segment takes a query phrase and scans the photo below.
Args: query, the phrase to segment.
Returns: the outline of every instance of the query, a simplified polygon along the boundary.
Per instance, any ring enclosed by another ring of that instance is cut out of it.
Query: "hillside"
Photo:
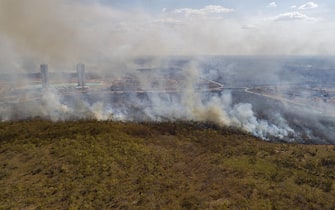
[[[219,128],[211,124],[190,122],[141,123],[101,122],[94,121],[60,122],[55,123],[40,120],[0,123],[0,209],[148,209],[277,209],[335,209],[335,145],[307,145],[274,143],[266,142],[232,128]]]

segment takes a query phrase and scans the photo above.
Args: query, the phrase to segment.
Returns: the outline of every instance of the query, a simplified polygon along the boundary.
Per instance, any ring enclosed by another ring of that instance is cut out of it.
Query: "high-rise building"
[[[77,64],[77,68],[76,66],[77,70],[78,82],[78,87],[81,87],[82,88],[86,86],[86,80],[85,69],[85,65],[83,64]]]
[[[42,87],[45,88],[47,88],[49,85],[49,80],[48,69],[48,65],[46,64],[42,64],[40,65],[41,77]]]

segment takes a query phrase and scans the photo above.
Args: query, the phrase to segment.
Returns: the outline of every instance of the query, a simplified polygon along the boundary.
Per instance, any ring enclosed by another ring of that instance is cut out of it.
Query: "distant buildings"
[[[86,87],[86,80],[85,69],[85,65],[83,64],[77,64],[76,68],[77,70],[78,86],[80,88],[82,88]]]
[[[47,88],[49,85],[49,81],[48,66],[47,64],[42,64],[40,65],[41,77],[42,87],[45,88]]]
[[[78,88],[86,88],[86,80],[85,65],[80,63],[76,65],[77,77],[78,84]],[[46,64],[41,64],[40,67],[40,75],[42,87],[45,88],[49,87],[49,78],[48,65]]]

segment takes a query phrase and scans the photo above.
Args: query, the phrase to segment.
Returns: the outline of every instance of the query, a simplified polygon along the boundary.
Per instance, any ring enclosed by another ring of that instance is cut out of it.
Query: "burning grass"
[[[143,209],[163,208],[172,209],[218,209],[231,208],[272,209],[331,209],[335,207],[335,146],[323,145],[307,145],[272,143],[262,141],[245,133],[229,128],[219,128],[211,124],[191,122],[140,123],[104,122],[92,121],[60,122],[56,123],[38,120],[0,123],[0,208],[49,209],[106,209],[110,208]]]

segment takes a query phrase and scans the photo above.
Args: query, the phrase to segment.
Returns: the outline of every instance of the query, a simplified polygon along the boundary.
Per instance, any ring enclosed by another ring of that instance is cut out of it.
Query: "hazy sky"
[[[138,34],[146,44],[136,44],[148,49],[148,53],[177,54],[292,54],[335,54],[334,46],[335,2],[331,0],[315,1],[298,0],[294,1],[290,0],[275,1],[259,0],[253,1],[241,0],[123,0],[92,0],[88,2],[95,2],[106,8],[123,13],[122,18],[116,21],[111,20],[114,24],[116,30],[133,31]],[[161,50],[154,50],[158,45],[149,47],[152,40],[155,44],[161,43]]]
[[[330,14],[334,13],[335,5],[335,1],[329,0],[317,1],[295,0],[297,1],[287,0],[276,1],[258,0],[253,1],[243,0],[180,0],[124,0],[120,1],[110,0],[100,0],[100,2],[106,6],[109,6],[121,9],[128,10],[139,9],[152,14],[158,14],[164,11],[172,12],[179,9],[200,10],[210,5],[222,8],[232,9],[235,17],[237,18],[244,17],[246,18],[251,17],[261,17],[268,18],[275,17],[286,14],[292,13],[291,19],[295,19],[298,15],[294,13],[313,18],[332,18]]]
[[[73,61],[89,57],[155,55],[305,55],[335,55],[335,1],[330,0],[300,1],[273,1],[259,0],[255,1],[241,0],[108,0],[0,0],[0,62],[4,63],[12,57],[32,55],[36,57],[42,57],[46,60],[56,59],[61,60],[67,59]]]

